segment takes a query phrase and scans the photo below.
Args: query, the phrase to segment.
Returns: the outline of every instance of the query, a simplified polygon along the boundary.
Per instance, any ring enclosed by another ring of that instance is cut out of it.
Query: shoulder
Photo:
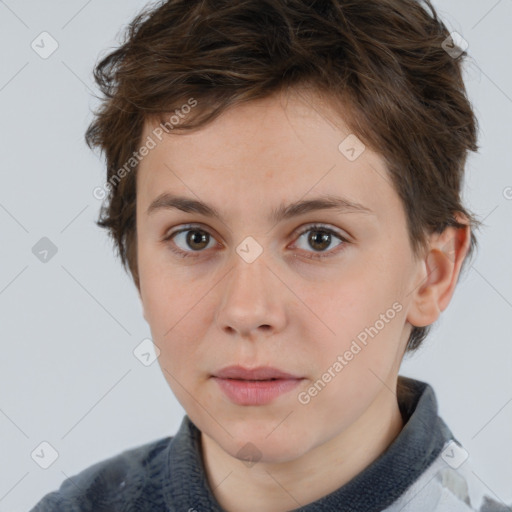
[[[150,486],[164,476],[162,471],[165,467],[165,454],[172,437],[165,437],[127,450],[90,466],[79,473],[63,481],[59,489],[44,496],[29,512],[77,512],[98,510],[116,510],[115,507],[143,496]]]
[[[401,497],[383,512],[512,512],[512,507],[496,501],[488,495],[488,489],[475,475],[471,463],[468,459],[468,453],[456,439],[452,438],[446,442],[441,452],[427,469]]]

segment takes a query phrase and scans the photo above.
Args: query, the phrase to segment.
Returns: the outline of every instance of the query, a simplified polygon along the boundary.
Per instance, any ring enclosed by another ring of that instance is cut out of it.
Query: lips
[[[239,366],[230,366],[224,368],[218,372],[217,372],[212,376],[219,378],[253,381],[257,381],[279,379],[287,380],[294,379],[301,379],[300,376],[293,375],[272,367],[260,367],[249,369]]]
[[[216,382],[223,394],[233,403],[240,406],[260,406],[268,404],[272,402],[282,395],[286,394],[297,387],[304,378],[270,367],[259,367],[250,369],[239,366],[230,366],[224,368],[212,376],[212,380]]]

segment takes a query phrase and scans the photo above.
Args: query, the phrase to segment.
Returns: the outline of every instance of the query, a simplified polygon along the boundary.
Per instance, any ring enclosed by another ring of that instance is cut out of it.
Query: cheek
[[[325,373],[318,375],[318,379],[312,382],[299,397],[300,410],[304,416],[305,423],[309,425],[313,423],[318,426],[312,430],[322,431],[329,437],[350,426],[359,418],[375,399],[382,387],[382,379],[374,375],[369,371],[367,361],[369,353],[363,351],[356,355],[340,372],[339,367],[332,366],[324,368]],[[375,372],[378,376],[380,372]]]
[[[332,421],[336,418],[335,423],[350,425],[370,404],[385,382],[389,386],[393,385],[393,368],[396,366],[399,334],[396,334],[400,320],[393,326],[397,316],[379,331],[373,329],[373,325],[368,328],[359,329],[359,325],[349,326],[346,334],[342,333],[335,341],[321,348],[317,346],[310,359],[315,362],[315,373],[305,393],[310,396],[310,410],[314,410],[319,422]],[[361,320],[350,318],[351,324],[357,324]],[[350,336],[349,329],[357,334]],[[334,408],[329,405],[336,404]]]
[[[198,320],[202,313],[203,303],[198,299],[197,290],[189,290],[185,293],[182,287],[173,282],[168,282],[159,278],[152,283],[146,283],[144,305],[148,321],[156,342],[164,347],[171,344],[177,347],[182,344],[188,343],[195,338],[198,329],[204,323],[204,319]]]
[[[189,362],[197,356],[197,347],[203,336],[203,332],[208,323],[205,310],[208,306],[208,301],[204,299],[205,287],[196,281],[185,280],[178,273],[165,275],[165,271],[159,272],[155,266],[149,271],[141,274],[141,297],[146,315],[146,319],[150,327],[153,341],[160,349],[160,359],[170,369],[179,370],[188,366]]]
[[[147,320],[151,327],[158,328],[159,338],[164,334],[160,331],[166,326],[164,333],[178,321],[179,315],[183,316],[187,304],[184,300],[188,289],[181,281],[178,273],[173,272],[169,264],[163,261],[162,251],[153,250],[147,245],[139,245],[138,261],[141,296]]]
[[[401,302],[401,298],[387,274],[383,274],[380,279],[367,273],[354,274],[339,281],[336,285],[332,284],[320,293],[310,295],[307,302],[313,305],[323,323],[313,319],[316,333],[310,333],[317,341],[313,360],[320,361],[316,371],[325,371],[334,364],[338,356],[342,356],[345,363],[343,373],[349,373],[357,381],[371,377],[370,369],[377,375],[383,375],[389,370],[396,359],[404,323],[403,313],[405,309]],[[350,373],[344,370],[350,367]],[[330,331],[324,327],[329,326]]]
[[[318,315],[334,332],[334,336],[344,339],[356,336],[372,325],[379,319],[379,315],[386,312],[399,297],[395,292],[395,288],[388,278],[383,277],[386,273],[373,273],[364,268],[358,269],[352,267],[349,271],[339,276],[336,280],[313,287],[306,294],[306,303],[311,304],[313,309]]]

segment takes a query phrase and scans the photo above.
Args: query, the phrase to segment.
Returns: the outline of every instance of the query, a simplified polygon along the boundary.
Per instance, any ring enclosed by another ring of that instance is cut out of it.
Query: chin
[[[261,423],[253,427],[245,425],[241,433],[236,429],[229,429],[234,438],[227,438],[223,436],[222,440],[216,440],[224,450],[232,456],[242,461],[252,460],[259,462],[272,464],[285,463],[296,459],[302,456],[309,448],[310,440],[306,438],[304,433],[294,432],[289,429],[279,431],[280,427],[274,428],[279,422],[273,422],[270,429],[267,422],[262,429]]]
[[[263,443],[256,443],[248,442],[242,443],[240,448],[231,446],[225,448],[227,452],[232,456],[249,466],[260,463],[269,464],[284,464],[295,460],[304,454],[304,450],[302,446],[300,451],[297,450],[297,445],[286,445],[282,442],[274,443],[267,442]]]

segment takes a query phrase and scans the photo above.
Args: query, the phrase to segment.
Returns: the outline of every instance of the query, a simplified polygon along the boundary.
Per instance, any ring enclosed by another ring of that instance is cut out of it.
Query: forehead
[[[335,194],[362,204],[381,215],[401,205],[388,176],[384,160],[355,137],[330,104],[318,97],[295,94],[281,94],[231,107],[211,123],[190,132],[172,132],[158,136],[162,128],[158,121],[146,122],[142,139],[152,138],[156,145],[140,163],[137,175],[137,201],[145,212],[153,200],[164,192],[209,199],[219,210],[235,213],[241,208],[247,212],[266,206],[272,208],[282,203],[318,195]]]

